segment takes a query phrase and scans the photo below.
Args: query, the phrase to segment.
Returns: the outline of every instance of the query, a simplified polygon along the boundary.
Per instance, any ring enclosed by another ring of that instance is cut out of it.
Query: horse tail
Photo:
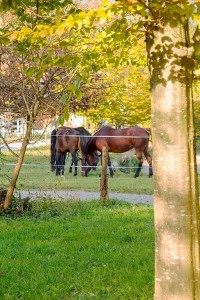
[[[51,133],[51,142],[50,146],[51,160],[50,158],[51,170],[54,171],[55,169],[55,163],[56,157],[55,152],[56,148],[55,150],[56,142],[56,131],[58,130],[54,129]]]
[[[151,128],[145,128],[146,132],[147,132],[149,137],[149,141],[152,142],[152,137]]]
[[[149,167],[149,176],[150,178],[153,174],[152,158],[152,157],[149,151],[148,144],[149,143],[147,143],[144,150],[143,149],[143,153],[148,163]]]

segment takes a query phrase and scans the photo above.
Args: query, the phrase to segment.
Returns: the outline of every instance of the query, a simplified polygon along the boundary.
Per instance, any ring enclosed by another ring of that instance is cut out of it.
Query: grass
[[[44,199],[39,202],[33,202],[33,209],[21,215],[12,214],[0,216],[0,224],[1,228],[0,235],[0,299],[5,300],[13,299],[28,300],[57,300],[78,299],[135,300],[153,300],[154,262],[154,244],[153,207],[145,205],[134,205],[110,200],[106,207],[97,202],[61,201],[49,201]],[[49,148],[44,148],[28,150],[25,159],[17,184],[17,189],[33,189],[52,190],[61,189],[94,191],[99,190],[100,180],[99,176],[100,171],[92,172],[88,178],[81,177],[79,170],[79,175],[75,177],[68,173],[63,177],[56,177],[54,173],[49,171]],[[153,194],[153,181],[143,174],[138,179],[133,179],[133,173],[127,174],[117,171],[113,178],[109,178],[109,191],[148,194]],[[13,167],[6,164],[1,165],[1,185],[7,186]],[[10,154],[5,153],[4,162],[14,162],[14,158]],[[112,161],[120,161],[119,157],[112,155]]]
[[[0,255],[1,259],[0,270],[0,299],[50,300],[65,299],[111,299],[129,299],[136,300],[153,299],[154,253],[153,208],[149,206],[129,204],[111,201],[109,206],[102,206],[97,202],[63,202],[45,201],[33,204],[33,209],[22,216],[10,218],[7,216],[1,217],[0,246]]]
[[[80,167],[78,170],[78,176],[76,177],[69,173],[69,167],[70,159],[67,160],[65,176],[59,177],[54,175],[56,174],[50,171],[49,156],[50,156],[49,147],[41,147],[27,150],[24,161],[24,164],[21,169],[16,188],[20,190],[32,190],[36,189],[43,190],[76,190],[95,191],[99,191],[100,187],[100,167],[99,165],[96,171],[91,171],[88,178],[82,177]],[[147,175],[142,172],[140,177],[136,179],[133,178],[133,170],[129,173],[122,172],[117,168],[113,178],[108,177],[108,183],[109,191],[114,192],[145,194],[153,194],[153,179],[148,177]],[[9,164],[15,164],[15,158],[6,151],[2,159],[2,163],[0,176],[1,183],[1,187],[7,187],[13,170],[14,166]],[[121,158],[121,154],[111,154],[112,162],[115,164],[119,162]]]

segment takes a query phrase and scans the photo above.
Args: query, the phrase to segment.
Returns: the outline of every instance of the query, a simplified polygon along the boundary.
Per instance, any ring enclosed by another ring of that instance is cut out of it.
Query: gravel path
[[[99,200],[100,198],[100,193],[98,192],[73,191],[63,191],[65,190],[57,191],[44,191],[35,190],[31,191],[16,191],[14,194],[18,197],[20,193],[21,198],[29,197],[32,200],[36,200],[39,196],[39,198],[43,197],[46,198],[51,197],[51,199],[55,199],[66,200],[66,199],[79,200],[87,201],[94,200]],[[114,193],[110,192],[109,194],[109,198],[112,199],[122,200],[127,202],[130,203],[136,204],[140,203],[153,205],[153,195],[141,195],[122,193]]]

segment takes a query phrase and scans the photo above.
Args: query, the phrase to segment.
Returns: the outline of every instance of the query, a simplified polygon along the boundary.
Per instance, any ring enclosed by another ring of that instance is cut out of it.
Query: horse
[[[73,128],[62,126],[57,129],[54,129],[51,134],[51,169],[53,172],[56,168],[56,175],[64,175],[64,170],[66,155],[67,153],[71,153],[72,157],[72,160],[69,172],[72,172],[72,165],[74,164],[75,165],[75,169],[74,176],[76,176],[77,174],[78,155],[77,157],[78,150],[80,151],[82,159],[82,168],[86,160],[83,157],[83,153],[82,148],[85,147],[85,146],[89,139],[91,135],[85,128],[81,127]]]
[[[139,176],[143,163],[143,158],[142,154],[144,154],[149,165],[149,177],[153,176],[152,159],[148,149],[149,143],[149,134],[147,130],[138,126],[128,128],[116,129],[109,126],[104,126],[92,136],[87,143],[85,151],[85,155],[88,165],[92,166],[96,163],[93,159],[93,152],[97,150],[102,153],[104,147],[106,147],[109,152],[118,153],[122,153],[134,148],[135,152],[138,162],[138,166],[134,175],[135,178]],[[108,165],[110,172],[111,178],[114,173],[111,164],[110,158],[108,155]]]

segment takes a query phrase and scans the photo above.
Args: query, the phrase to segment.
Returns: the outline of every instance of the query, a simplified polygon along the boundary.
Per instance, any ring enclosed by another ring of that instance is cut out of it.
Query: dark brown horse
[[[75,164],[75,171],[74,176],[78,175],[77,174],[77,170],[78,160],[77,152],[79,151],[81,155],[82,163],[82,170],[83,172],[83,167],[85,163],[85,158],[84,158],[82,149],[84,148],[89,139],[91,135],[85,128],[81,127],[75,128],[71,128],[63,126],[56,129],[54,129],[51,134],[51,167],[52,171],[56,170],[56,175],[60,175],[60,174],[64,175],[64,171],[66,155],[67,153],[71,153],[72,157],[72,162],[70,168],[70,172],[72,172],[72,165]],[[85,168],[84,175],[86,171]]]
[[[149,134],[146,129],[136,126],[130,128],[116,129],[112,128],[109,126],[105,126],[95,133],[93,137],[90,138],[86,146],[85,152],[86,158],[88,165],[92,166],[96,163],[93,160],[93,152],[97,150],[101,152],[105,146],[109,152],[118,153],[122,153],[134,148],[136,156],[138,160],[138,166],[134,176],[135,178],[139,176],[142,167],[143,161],[142,153],[144,155],[149,165],[149,176],[153,175],[152,163],[152,159],[150,154],[148,150],[149,140]],[[111,176],[113,176],[113,171],[111,167],[111,162],[108,156],[108,164]]]

